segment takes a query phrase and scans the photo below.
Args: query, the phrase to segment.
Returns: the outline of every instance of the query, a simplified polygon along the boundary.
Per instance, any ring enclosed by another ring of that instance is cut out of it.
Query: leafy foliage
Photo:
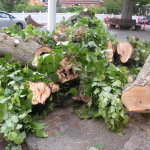
[[[48,30],[46,32],[42,31],[40,31],[40,27],[38,27],[36,28],[31,25],[32,24],[27,25],[27,27],[23,30],[22,30],[14,24],[13,27],[7,27],[2,29],[10,36],[15,37],[21,36],[20,37],[23,39],[25,39],[31,36],[35,36],[39,38],[42,45],[46,45],[52,48],[56,47],[55,46],[55,41],[54,41],[52,36]]]
[[[27,67],[21,68],[20,63],[16,62],[10,63],[10,64],[6,61],[11,60],[11,54],[9,53],[4,57],[6,58],[0,58],[0,117],[1,129],[0,134],[4,133],[4,138],[8,141],[12,141],[17,145],[22,143],[26,137],[26,133],[30,131],[31,131],[35,134],[40,137],[47,137],[47,134],[46,134],[41,131],[44,127],[44,124],[42,124],[36,123],[31,115],[32,109],[31,99],[33,95],[32,96],[32,91],[29,91],[27,82],[30,81],[35,80],[33,81],[43,80],[44,76],[38,74],[38,72],[34,72]]]
[[[117,40],[111,34],[107,33],[102,21],[98,20],[92,12],[92,17],[86,18],[78,17],[77,21],[72,25],[70,20],[60,22],[68,26],[65,32],[68,36],[68,41],[55,43],[49,32],[45,33],[39,30],[39,28],[35,28],[30,25],[23,31],[16,27],[3,29],[9,36],[19,36],[24,39],[30,36],[36,36],[41,40],[41,44],[45,44],[52,48],[52,51],[48,54],[41,55],[38,59],[38,67],[35,72],[27,67],[22,68],[18,62],[12,62],[10,65],[6,60],[11,60],[11,54],[7,54],[4,58],[0,58],[0,121],[2,125],[1,129],[1,133],[4,133],[5,140],[12,141],[17,144],[21,144],[26,136],[26,132],[31,131],[39,137],[46,137],[47,135],[41,131],[45,127],[41,124],[35,122],[32,116],[33,115],[32,111],[33,111],[31,103],[32,93],[28,89],[27,81],[31,81],[35,82],[40,81],[47,83],[52,82],[59,84],[62,95],[57,94],[58,98],[63,99],[63,96],[67,96],[67,100],[73,95],[77,93],[76,87],[82,86],[82,95],[90,95],[91,97],[90,101],[86,104],[81,105],[82,110],[77,112],[77,115],[82,119],[94,118],[95,119],[103,118],[107,124],[108,128],[112,131],[116,131],[120,132],[121,129],[128,124],[128,117],[125,112],[125,108],[121,102],[121,95],[122,87],[129,82],[127,82],[127,72],[125,71],[126,67],[117,68],[114,64],[108,63],[107,54],[107,41],[111,40],[114,46],[117,44]],[[77,79],[74,81],[75,85],[67,83],[63,84],[60,83],[56,70],[60,68],[60,63],[65,56],[70,56],[70,65],[73,65],[73,69],[75,69],[79,75]],[[147,42],[137,43],[133,42],[134,47],[135,45],[135,55],[132,59],[137,63],[136,67],[140,67],[142,66],[149,52],[146,51],[149,46]],[[142,63],[139,63],[137,57],[143,61]],[[50,110],[54,109],[52,104],[49,107]],[[139,55],[137,54],[140,52],[144,52]],[[53,35],[57,32],[53,31]],[[52,100],[53,96],[49,99]],[[58,26],[57,30],[59,30]]]
[[[65,11],[72,12],[77,11],[81,11],[84,7],[85,6],[72,6],[64,8],[67,10]]]

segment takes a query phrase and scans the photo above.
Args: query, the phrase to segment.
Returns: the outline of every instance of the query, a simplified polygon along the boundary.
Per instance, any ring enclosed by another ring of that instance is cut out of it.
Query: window
[[[81,4],[81,6],[84,6],[84,4]]]
[[[95,4],[91,4],[88,6],[93,7],[95,6]]]
[[[74,4],[71,4],[71,6],[74,6]]]
[[[0,17],[3,18],[10,18],[10,16],[9,15],[4,13],[0,13]]]
[[[66,4],[62,4],[62,8],[66,8]]]

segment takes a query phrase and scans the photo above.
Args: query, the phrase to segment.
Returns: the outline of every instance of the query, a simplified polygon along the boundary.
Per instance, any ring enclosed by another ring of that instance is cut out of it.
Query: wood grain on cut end
[[[42,55],[48,53],[50,53],[51,50],[52,49],[47,46],[41,46],[36,52],[34,56],[34,58],[38,58]],[[38,65],[38,61],[35,61],[35,67],[39,66]]]
[[[108,42],[107,48],[109,51],[107,53],[107,57],[109,60],[109,62],[112,62],[113,60],[115,50],[113,45],[112,44],[110,40]]]
[[[150,113],[150,85],[141,86],[137,85],[135,86],[134,86],[123,93],[121,98],[122,102],[128,110],[130,112],[135,112],[146,113]]]
[[[133,49],[132,45],[130,43],[126,42],[120,42],[119,44],[118,42],[117,48],[117,52],[120,56],[120,59],[122,63],[124,63],[128,62],[128,61],[131,57]]]
[[[32,82],[28,82],[29,88],[29,89],[33,91],[32,104],[32,105],[36,105],[40,103],[43,104],[44,104],[48,97],[50,96],[51,92],[51,91],[48,85],[47,85],[43,82],[34,82],[36,83]]]

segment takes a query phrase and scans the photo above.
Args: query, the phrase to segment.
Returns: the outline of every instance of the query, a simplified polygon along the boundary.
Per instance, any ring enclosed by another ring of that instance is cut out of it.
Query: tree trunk
[[[22,66],[24,66],[28,64],[30,68],[34,69],[35,68],[32,64],[32,62],[35,56],[38,57],[44,52],[49,52],[51,49],[49,47],[40,45],[40,42],[38,38],[36,37],[30,37],[24,40],[18,37],[9,37],[5,32],[4,34],[1,30],[0,35],[0,57],[4,57],[7,53],[11,53],[12,55],[12,60],[15,61],[19,61]]]
[[[129,84],[124,87],[123,92],[121,99],[123,104],[125,105],[128,110],[128,111],[133,112],[150,113],[150,80],[150,55],[149,55],[147,60],[140,72],[137,78],[133,83]]]
[[[133,4],[133,0],[123,0],[123,6],[121,19],[131,19],[132,20]]]

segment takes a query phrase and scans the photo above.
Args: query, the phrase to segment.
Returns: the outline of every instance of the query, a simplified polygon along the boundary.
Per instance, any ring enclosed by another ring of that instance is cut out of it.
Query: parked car
[[[148,16],[142,19],[139,20],[140,25],[141,24],[144,24],[145,20],[145,19],[146,18],[146,23],[146,24],[150,25],[150,16]]]
[[[25,29],[26,25],[26,22],[23,20],[17,18],[4,11],[0,11],[0,29],[2,29],[4,27],[12,27],[13,24],[16,24],[19,28],[24,29]]]

